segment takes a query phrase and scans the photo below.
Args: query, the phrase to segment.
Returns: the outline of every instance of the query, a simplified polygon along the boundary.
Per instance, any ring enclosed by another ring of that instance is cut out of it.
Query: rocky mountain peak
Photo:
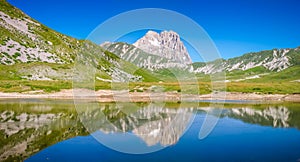
[[[157,32],[150,30],[144,35],[147,36],[151,37],[151,36],[155,37],[159,37],[159,34]]]
[[[163,31],[160,33],[155,32],[150,30],[140,39],[136,41],[133,45],[139,48],[148,53],[149,53],[163,57],[168,59],[174,61],[184,64],[188,64],[192,63],[192,61],[186,48],[181,40],[179,35],[176,32],[172,31]]]

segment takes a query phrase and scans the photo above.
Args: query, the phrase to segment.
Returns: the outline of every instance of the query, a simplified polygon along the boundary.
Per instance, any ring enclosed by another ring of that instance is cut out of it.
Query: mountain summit
[[[171,60],[177,62],[184,64],[190,64],[193,62],[192,61],[186,48],[183,43],[180,39],[180,37],[176,32],[172,31],[163,31],[160,33],[155,32],[150,30],[143,37],[136,41],[133,45],[139,48],[148,53],[149,53],[163,57]]]

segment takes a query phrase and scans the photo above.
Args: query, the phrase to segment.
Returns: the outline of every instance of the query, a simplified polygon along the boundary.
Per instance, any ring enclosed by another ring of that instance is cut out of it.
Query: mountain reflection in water
[[[85,136],[97,131],[107,134],[123,133],[130,132],[144,142],[146,146],[160,145],[165,147],[176,144],[194,119],[195,115],[204,114],[211,108],[208,103],[166,103],[163,107],[158,105],[145,103],[137,103],[135,108],[128,107],[133,103],[99,103],[97,107],[83,109],[79,111],[75,109],[72,101],[31,100],[0,100],[0,161],[23,160],[37,152],[49,146],[73,137],[80,136]],[[300,111],[297,104],[232,104],[226,104],[222,112],[221,118],[233,118],[248,123],[276,127],[291,127],[299,129],[300,123]]]

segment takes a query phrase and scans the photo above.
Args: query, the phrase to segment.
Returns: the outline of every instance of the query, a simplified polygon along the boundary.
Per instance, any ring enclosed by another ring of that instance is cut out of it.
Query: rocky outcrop
[[[145,36],[135,42],[133,45],[139,48],[148,53],[149,53],[166,58],[170,60],[184,64],[188,64],[192,63],[192,61],[186,48],[183,43],[180,39],[180,37],[176,32],[172,31],[164,31],[159,34],[157,32],[153,31],[148,31]]]
[[[179,35],[173,31],[164,31],[159,34],[159,33],[152,31],[148,31],[143,37],[136,41],[133,45],[121,42],[112,43],[110,42],[105,42],[102,44],[100,46],[113,53],[121,57],[121,58],[134,64],[141,68],[145,68],[150,70],[154,70],[168,68],[172,68],[189,69],[192,61],[186,48],[181,40]]]
[[[176,67],[179,68],[184,69],[188,67],[187,65],[167,58],[157,55],[149,53],[146,52],[140,49],[133,45],[121,42],[112,43],[108,42],[104,43],[100,46],[111,52],[121,57],[121,58],[134,64],[141,68],[145,68],[149,70],[154,70],[166,68],[172,68]]]
[[[74,56],[79,48],[80,42],[72,38],[65,36],[50,29],[32,19],[28,16],[16,8],[10,7],[12,8],[8,8],[8,4],[0,4],[3,5],[7,5],[5,10],[0,10],[0,34],[1,32],[0,41],[0,64],[8,65],[12,65],[17,63],[38,62],[57,63],[61,64],[64,63],[69,63],[74,61]],[[8,3],[6,2],[0,2],[3,3]]]

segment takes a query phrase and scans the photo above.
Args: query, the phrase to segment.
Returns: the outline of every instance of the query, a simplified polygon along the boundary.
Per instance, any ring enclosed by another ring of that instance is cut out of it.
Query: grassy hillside
[[[248,80],[245,82],[256,82],[265,83],[288,82],[300,82],[300,65],[295,66],[291,67],[279,72],[271,72],[267,75],[260,76],[260,78]]]
[[[8,3],[4,0],[0,0],[0,5],[1,19],[2,25],[0,25],[0,43],[2,46],[7,45],[9,46],[10,41],[13,41],[17,43],[18,48],[28,48],[39,49],[40,51],[47,52],[53,54],[59,58],[57,59],[67,63],[72,62],[76,53],[76,49],[80,49],[79,48],[82,42],[70,37],[57,32],[47,27],[33,19]],[[29,54],[33,54],[28,51],[28,57],[31,57],[30,61],[37,61]],[[2,57],[4,52],[2,51]],[[13,48],[12,46],[9,47]]]
[[[97,85],[104,85],[102,87],[109,87],[109,83],[102,81],[107,80],[135,81],[154,82],[158,81],[157,77],[153,77],[152,72],[147,70],[138,68],[137,66],[122,59],[113,53],[107,51],[92,42],[85,40],[78,40],[57,32],[47,27],[33,19],[8,3],[4,0],[0,0],[0,48],[0,81],[0,90],[10,92],[12,91],[23,92],[35,90],[43,90],[47,92],[53,91],[57,91],[63,88],[72,88],[72,82],[75,62],[77,57],[82,57],[81,61],[85,61],[90,64],[96,69],[95,74],[95,80]],[[115,74],[114,78],[111,77]]]

